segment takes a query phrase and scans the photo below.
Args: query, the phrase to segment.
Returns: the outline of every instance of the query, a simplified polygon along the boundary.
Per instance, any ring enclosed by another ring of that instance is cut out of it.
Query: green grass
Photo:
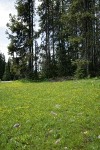
[[[90,79],[88,80],[81,80],[58,82],[49,82],[33,83],[27,82],[25,83],[20,81],[7,83],[0,83],[0,150],[100,150],[100,80]],[[20,125],[17,127],[13,126],[18,123]]]

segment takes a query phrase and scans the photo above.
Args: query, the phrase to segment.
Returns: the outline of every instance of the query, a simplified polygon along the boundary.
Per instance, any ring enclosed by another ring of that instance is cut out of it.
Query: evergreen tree
[[[30,0],[16,0],[16,7],[18,14],[17,16],[10,15],[10,23],[7,25],[11,32],[8,33],[10,41],[8,48],[9,52],[12,56],[12,66],[15,76],[22,78],[28,76],[29,78],[33,76],[34,72],[34,78],[37,78],[39,71],[42,77],[49,78],[58,77],[71,76],[75,73],[77,78],[82,78],[88,76],[95,76],[100,75],[100,16],[100,0],[40,0],[40,4],[38,8],[38,12],[35,11],[35,7],[34,3],[38,1]],[[34,22],[35,13],[38,13],[39,17],[39,27],[38,33],[34,31]],[[39,48],[38,43],[38,38],[42,40]]]
[[[2,80],[5,69],[5,58],[4,54],[0,53],[0,80]]]
[[[10,23],[7,24],[7,25],[11,32],[11,35],[9,32],[8,34],[11,41],[8,47],[9,52],[13,57],[13,64],[18,68],[21,77],[24,77],[28,75],[29,78],[33,72],[33,31],[33,24],[34,6],[34,1],[32,0],[26,0],[28,1],[21,0],[17,0],[16,7],[18,15],[16,16],[14,16],[10,15]]]
[[[96,60],[94,57],[97,50],[95,49],[96,43],[94,42],[96,37],[97,32],[95,28],[99,27],[98,26],[98,24],[96,27],[95,20],[98,18],[96,17],[95,16],[96,12],[95,11],[95,1],[93,0],[75,0],[71,1],[69,9],[67,11],[66,15],[63,15],[63,19],[66,19],[62,21],[64,22],[62,23],[66,24],[66,31],[68,32],[68,40],[67,38],[69,45],[69,49],[71,49],[71,59],[74,61],[81,62],[76,60],[78,59],[82,61],[86,64],[84,69],[86,70],[85,72],[85,76],[89,76],[87,75],[92,74],[91,71],[93,71],[93,65],[93,61]],[[94,67],[95,69],[96,67],[96,66]]]
[[[42,51],[43,61],[43,66],[42,66],[44,73],[46,77],[51,77],[59,75],[60,76],[66,76],[68,72],[67,65],[68,65],[67,63],[66,46],[64,36],[62,32],[63,32],[63,28],[64,28],[61,21],[61,17],[63,13],[64,13],[66,8],[65,5],[66,2],[58,0],[50,0],[48,1],[44,0],[46,1],[41,1],[41,5],[39,7],[40,23],[40,28],[41,28],[40,32],[42,35],[43,36],[42,41],[43,41],[41,45],[43,52]]]
[[[52,5],[52,1],[50,0],[41,0],[41,4],[38,9],[38,13],[40,17],[40,26],[41,30],[39,31],[42,37],[41,40],[42,40],[41,43],[42,59],[42,70],[45,77],[49,78],[51,75],[50,71],[51,69],[50,70],[51,59],[50,44],[50,29],[51,23],[50,25],[51,21],[50,23],[51,15],[50,10]]]
[[[57,40],[57,53],[56,51],[57,59],[58,75],[58,76],[63,77],[61,76],[66,76],[71,75],[69,67],[70,63],[70,58],[68,54],[68,50],[67,41],[66,41],[67,40],[68,36],[67,32],[65,32],[65,27],[63,23],[62,18],[63,14],[65,14],[67,10],[67,6],[68,8],[66,1],[62,0],[58,0],[60,1],[56,1],[56,11],[59,11],[55,13],[59,14],[58,15],[58,19],[57,17],[58,22],[57,25],[58,23],[57,28],[57,38],[56,36]],[[65,38],[67,39],[65,40],[65,39]]]
[[[10,62],[9,59],[5,66],[5,71],[3,76],[3,80],[6,81],[10,81],[11,79],[10,64]]]

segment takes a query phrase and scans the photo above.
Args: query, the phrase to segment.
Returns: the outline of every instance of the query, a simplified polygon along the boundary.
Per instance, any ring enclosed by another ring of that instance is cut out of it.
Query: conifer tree
[[[32,0],[26,0],[28,1],[21,0],[17,0],[16,5],[16,9],[18,14],[19,15],[15,16],[10,15],[10,23],[7,24],[7,25],[11,32],[11,35],[9,32],[8,34],[11,41],[8,47],[9,51],[10,54],[13,55],[13,60],[15,65],[17,65],[20,73],[22,77],[29,76],[33,73],[33,38],[34,40],[33,36],[34,32],[33,28],[33,24],[34,8],[34,1]]]
[[[34,76],[38,77],[39,71],[42,77],[49,78],[58,77],[71,76],[75,73],[77,77],[84,78],[82,77],[100,75],[100,33],[100,0],[40,0],[40,4],[38,8],[38,11],[34,11],[34,6],[35,0],[16,0],[16,7],[18,14],[17,16],[10,15],[10,23],[7,25],[11,32],[8,34],[11,41],[8,47],[9,51],[9,54],[11,54],[13,59],[12,63],[19,77],[24,77],[28,75],[29,78],[34,72]],[[39,30],[36,32],[34,32],[34,20],[35,12],[39,15]],[[37,43],[41,39],[40,48]]]
[[[0,53],[0,80],[2,80],[5,69],[5,58],[4,54]]]
[[[6,81],[10,81],[11,79],[10,64],[10,61],[8,59],[8,61],[5,65],[5,71],[3,75],[3,80]]]
[[[82,62],[83,60],[85,67],[84,66],[85,71],[84,72],[86,77],[87,75],[92,74],[91,71],[93,71],[93,58],[96,52],[95,45],[96,47],[96,43],[92,41],[95,41],[96,35],[97,33],[95,28],[99,27],[98,26],[98,24],[96,27],[95,20],[97,19],[95,16],[96,12],[95,11],[95,2],[97,1],[91,0],[74,0],[72,1],[71,1],[69,9],[67,11],[66,15],[63,16],[66,22],[67,23],[63,22],[66,24],[66,30],[68,33],[68,40],[67,38],[69,45],[69,49],[71,49],[71,59],[74,61],[76,61],[81,64],[78,65],[84,64],[80,62]],[[78,60],[77,59],[81,60],[82,61],[77,61]],[[96,66],[95,67],[96,69]]]

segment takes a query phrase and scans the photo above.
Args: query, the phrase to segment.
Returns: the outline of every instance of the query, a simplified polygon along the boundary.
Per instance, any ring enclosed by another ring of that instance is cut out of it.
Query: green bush
[[[75,62],[72,63],[75,65],[76,65],[75,75],[74,73],[75,78],[80,79],[84,78],[88,76],[87,69],[87,65],[88,67],[89,62],[86,60],[77,59]]]

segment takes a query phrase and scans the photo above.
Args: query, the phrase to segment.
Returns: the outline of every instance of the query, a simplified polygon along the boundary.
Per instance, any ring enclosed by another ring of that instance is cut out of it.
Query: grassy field
[[[91,79],[87,80],[81,80],[58,82],[43,82],[39,83],[21,82],[20,81],[7,83],[0,83],[0,150],[100,150],[100,80]]]

